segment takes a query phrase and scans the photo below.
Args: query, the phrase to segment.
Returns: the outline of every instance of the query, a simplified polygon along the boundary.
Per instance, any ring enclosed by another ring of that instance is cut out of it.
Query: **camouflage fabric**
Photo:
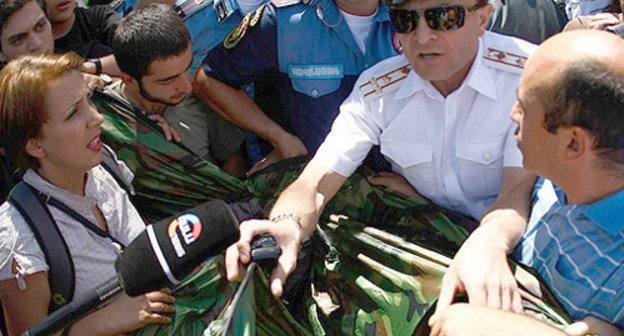
[[[453,254],[469,232],[464,226],[474,225],[469,219],[444,211],[423,199],[406,199],[384,188],[372,186],[363,178],[369,171],[362,169],[351,177],[328,206],[317,229],[318,236],[328,252],[313,259],[312,286],[312,297],[304,303],[307,313],[298,320],[277,300],[269,293],[266,273],[260,269],[253,282],[253,293],[248,293],[246,299],[232,303],[229,290],[205,292],[207,302],[229,302],[217,312],[206,313],[197,299],[196,314],[182,315],[179,310],[174,317],[175,325],[194,324],[198,316],[210,316],[204,322],[203,335],[225,335],[226,322],[235,310],[241,315],[235,319],[237,326],[229,335],[427,335],[429,330],[426,322],[435,304],[442,279]],[[571,321],[549,291],[530,271],[512,262],[512,267],[522,290],[523,303],[526,313],[557,327],[567,326]],[[288,184],[284,180],[293,181],[304,162],[291,161],[266,173],[257,174],[248,185],[260,188],[255,194],[272,198],[279,188]],[[197,335],[201,327],[183,332],[173,326],[151,326],[159,332],[147,334],[144,329],[137,335]],[[227,288],[222,273],[217,288]],[[253,198],[253,202],[268,204],[270,200]],[[212,262],[223,262],[220,257]]]
[[[312,296],[297,305],[303,305],[305,313],[294,316],[283,304],[269,293],[266,274],[261,268],[241,292],[242,299],[233,301],[233,294],[240,285],[227,283],[224,274],[222,257],[213,258],[189,278],[177,293],[176,312],[170,325],[152,325],[137,331],[134,335],[224,335],[229,321],[234,319],[236,326],[227,332],[238,335],[423,335],[427,333],[427,317],[436,301],[441,281],[452,256],[476,223],[468,218],[442,210],[425,199],[406,199],[385,188],[370,185],[365,178],[371,171],[361,167],[345,184],[324,210],[315,237],[315,251],[325,251],[312,256],[311,288]],[[211,163],[198,159],[183,147],[165,140],[158,127],[140,114],[102,94],[96,94],[95,103],[105,117],[103,128],[105,140],[135,173],[136,204],[140,210],[156,217],[175,213],[209,199],[244,200],[265,209],[270,207],[279,193],[297,177],[306,163],[306,159],[293,159],[278,163],[242,181],[222,171]],[[555,326],[567,325],[570,320],[547,289],[527,270],[512,263],[515,275],[523,290],[525,311]]]
[[[322,328],[321,335],[428,335],[427,319],[437,299],[442,279],[453,255],[476,223],[471,219],[443,210],[424,199],[407,199],[385,188],[370,185],[364,177],[371,172],[361,169],[352,176],[329,204],[317,229],[322,232],[330,252],[314,264],[313,285],[319,324]],[[546,322],[559,327],[570,324],[570,319],[547,289],[533,274],[511,261],[515,276],[523,291],[523,304],[527,312]]]
[[[102,128],[104,142],[114,149],[120,159],[125,162],[135,175],[133,183],[137,194],[132,200],[139,211],[148,221],[155,221],[173,215],[207,200],[218,198],[228,200],[240,198],[247,193],[244,183],[233,176],[223,171],[209,161],[201,159],[179,144],[167,141],[156,123],[148,119],[140,112],[112,97],[97,91],[93,98],[94,103],[104,117]]]

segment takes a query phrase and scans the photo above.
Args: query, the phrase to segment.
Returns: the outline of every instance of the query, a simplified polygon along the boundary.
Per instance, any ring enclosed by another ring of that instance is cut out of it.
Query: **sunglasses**
[[[459,29],[464,25],[465,17],[468,13],[475,11],[485,5],[482,2],[467,8],[462,5],[445,5],[437,7],[428,8],[423,10],[414,10],[390,9],[390,18],[393,26],[396,32],[404,34],[416,30],[421,14],[425,19],[427,24],[432,30],[441,31],[447,31]]]

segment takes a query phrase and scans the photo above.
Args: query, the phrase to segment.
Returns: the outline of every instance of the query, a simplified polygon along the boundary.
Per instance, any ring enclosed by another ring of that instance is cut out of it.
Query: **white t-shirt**
[[[264,0],[238,0],[237,2],[239,6],[242,13],[246,14],[256,9],[261,5],[267,1]]]
[[[353,34],[355,40],[362,53],[365,54],[366,46],[366,42],[371,29],[374,18],[377,13],[378,9],[372,14],[367,16],[363,16],[353,15],[346,12],[340,9],[340,12],[348,26]]]
[[[145,224],[130,201],[126,193],[109,173],[102,166],[97,166],[88,171],[84,198],[49,183],[32,170],[28,170],[24,176],[23,180],[43,193],[54,197],[95,224],[96,220],[90,209],[97,204],[107,222],[109,234],[126,246],[145,229]],[[75,270],[75,288],[74,297],[78,297],[82,294],[116,275],[114,264],[120,252],[120,246],[110,239],[99,236],[71,216],[53,206],[47,205],[70,251]],[[0,206],[0,280],[19,278],[41,271],[48,271],[49,267],[42,251],[30,228],[16,208],[7,201]],[[13,271],[15,261],[20,269],[17,275]]]
[[[445,98],[429,83],[410,70],[403,81],[396,83],[397,89],[372,100],[365,99],[360,86],[371,78],[395,70],[408,62],[402,54],[383,61],[363,72],[354,90],[343,104],[330,132],[316,154],[315,159],[342,176],[349,176],[362,162],[373,145],[380,145],[381,153],[390,161],[393,171],[404,176],[417,191],[439,205],[480,219],[482,213],[495,200],[501,187],[504,167],[522,167],[522,157],[514,138],[515,125],[510,118],[510,111],[516,100],[516,90],[521,74],[491,67],[483,61],[487,48],[494,46],[503,50],[518,50],[528,56],[537,47],[525,41],[489,32],[485,32],[479,43],[479,51],[467,77],[459,88]]]

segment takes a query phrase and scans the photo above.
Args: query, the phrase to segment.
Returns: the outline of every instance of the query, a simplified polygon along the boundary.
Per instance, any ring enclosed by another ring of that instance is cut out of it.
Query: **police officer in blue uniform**
[[[205,100],[215,102],[225,117],[242,127],[250,130],[271,143],[276,150],[268,157],[279,159],[315,152],[329,130],[342,102],[351,91],[359,74],[380,60],[396,54],[399,50],[389,19],[389,11],[386,5],[376,0],[347,1],[343,0],[274,0],[245,16],[239,25],[228,34],[222,44],[211,50],[195,76],[194,87],[197,94]],[[267,116],[240,89],[244,84],[271,74],[277,74],[277,87],[284,110],[285,124],[283,128]],[[362,24],[351,24],[353,17],[368,21],[362,29]]]

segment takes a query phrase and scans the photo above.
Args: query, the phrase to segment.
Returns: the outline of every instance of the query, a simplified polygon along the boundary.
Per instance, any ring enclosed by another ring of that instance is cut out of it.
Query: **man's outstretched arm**
[[[272,275],[270,283],[271,290],[274,295],[279,297],[283,292],[283,285],[288,275],[295,269],[300,243],[312,234],[324,207],[335,194],[345,181],[346,177],[339,175],[313,159],[305,168],[300,177],[281,193],[270,213],[269,217],[275,220],[249,220],[240,224],[240,240],[227,249],[225,261],[227,276],[230,281],[236,280],[239,276],[240,267],[250,262],[250,243],[254,236],[267,232],[274,236],[282,251]]]
[[[216,112],[226,119],[240,127],[248,130],[271,143],[280,153],[283,158],[295,157],[308,154],[306,147],[298,137],[286,131],[280,126],[266,115],[244,91],[236,89],[222,82],[207,75],[203,68],[199,68],[196,73],[193,80],[193,90],[195,94],[207,104]]]

